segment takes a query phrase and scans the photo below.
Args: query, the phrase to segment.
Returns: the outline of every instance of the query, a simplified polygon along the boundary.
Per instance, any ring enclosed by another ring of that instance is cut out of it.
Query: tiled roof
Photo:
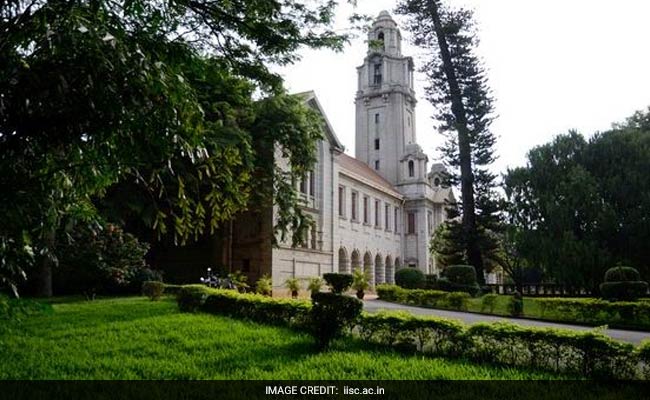
[[[357,175],[366,179],[378,186],[386,190],[391,192],[391,194],[401,197],[392,184],[363,162],[347,155],[343,152],[338,158],[341,169]]]

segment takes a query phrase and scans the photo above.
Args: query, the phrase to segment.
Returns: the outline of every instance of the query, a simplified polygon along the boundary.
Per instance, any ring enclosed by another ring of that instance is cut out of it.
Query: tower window
[[[379,150],[380,148],[380,138],[379,140],[378,138],[374,140],[374,146],[375,150]]]
[[[379,160],[375,160],[375,170],[379,170],[380,168],[380,162]]]
[[[409,177],[414,177],[414,163],[411,159],[408,163],[408,171]]]
[[[415,213],[411,212],[409,213],[408,214],[408,221],[407,233],[410,234],[415,234]]]
[[[381,85],[382,83],[382,64],[377,62],[374,66],[373,83],[376,85]]]
[[[380,114],[378,113],[376,113],[374,117],[375,124],[379,124],[380,122]]]
[[[440,180],[437,176],[434,180],[434,185],[435,187],[439,187],[441,182],[440,181]]]
[[[382,32],[381,31],[378,35],[378,40],[383,42],[384,40],[384,33]]]

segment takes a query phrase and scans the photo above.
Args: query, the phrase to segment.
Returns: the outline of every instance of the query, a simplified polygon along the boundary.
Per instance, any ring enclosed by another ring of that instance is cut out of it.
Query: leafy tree
[[[638,113],[624,123],[615,125],[611,131],[597,134],[588,141],[575,132],[559,136],[551,143],[535,148],[528,153],[528,166],[509,170],[505,178],[505,190],[510,204],[509,213],[513,226],[520,231],[521,253],[529,265],[541,267],[548,277],[560,283],[597,289],[606,268],[619,262],[637,267],[647,278],[649,253],[647,248],[650,232],[647,224],[650,213],[650,181],[647,176],[650,165],[650,126],[647,122],[649,113]]]
[[[462,248],[464,260],[476,268],[480,283],[484,283],[485,258],[487,249],[481,246],[491,242],[491,236],[483,233],[500,229],[500,203],[495,191],[495,176],[488,168],[495,158],[493,149],[496,139],[490,128],[493,117],[493,100],[490,93],[484,68],[475,53],[478,39],[471,11],[463,9],[452,10],[440,0],[402,0],[397,12],[409,16],[408,29],[414,36],[414,43],[431,51],[431,58],[421,67],[431,83],[426,89],[426,96],[437,111],[435,118],[439,123],[438,129],[446,138],[446,143],[441,149],[446,162],[452,169],[446,183],[454,186],[460,184],[461,200],[459,207],[462,222],[454,221],[449,222],[447,232],[455,235],[456,242]]]
[[[249,204],[251,175],[264,170],[276,174],[276,168],[264,169],[264,158],[255,158],[252,148],[256,140],[276,140],[295,164],[287,174],[296,174],[309,168],[310,144],[303,141],[315,138],[316,123],[304,109],[294,115],[297,102],[282,95],[281,78],[268,70],[269,63],[284,64],[296,61],[299,46],[340,49],[346,38],[329,29],[336,2],[270,1],[245,0],[231,1],[174,0],[165,2],[147,0],[87,1],[8,0],[0,4],[0,220],[0,282],[15,288],[16,278],[24,274],[26,265],[38,263],[42,294],[51,295],[52,268],[57,262],[56,250],[58,228],[100,219],[95,200],[123,184],[133,185],[148,198],[143,214],[159,233],[170,233],[181,242],[225,221]],[[281,196],[276,201],[283,211],[279,230],[306,225],[293,197]],[[283,125],[280,117],[290,115],[303,123],[293,130]],[[251,94],[258,89],[263,97],[279,95],[278,99],[253,104]],[[275,179],[274,194],[284,193],[285,186]],[[270,115],[265,107],[274,105],[283,113]],[[263,126],[263,121],[274,118],[274,124]],[[276,136],[259,139],[270,132]]]

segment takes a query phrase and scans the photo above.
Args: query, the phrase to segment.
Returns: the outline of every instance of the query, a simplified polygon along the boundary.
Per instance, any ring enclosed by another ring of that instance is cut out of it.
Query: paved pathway
[[[364,300],[364,310],[370,312],[375,312],[381,310],[402,310],[410,312],[414,314],[436,316],[459,320],[468,324],[473,324],[481,322],[487,322],[506,321],[526,326],[545,327],[586,331],[594,328],[583,326],[539,321],[535,320],[521,319],[462,312],[432,309],[403,305],[379,300],[370,297]],[[638,344],[645,339],[650,339],[650,332],[645,332],[615,329],[606,329],[603,333],[617,340]]]

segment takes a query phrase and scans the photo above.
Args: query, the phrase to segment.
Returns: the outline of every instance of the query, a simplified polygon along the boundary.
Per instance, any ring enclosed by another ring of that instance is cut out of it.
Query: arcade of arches
[[[350,253],[345,247],[341,247],[338,252],[339,264],[339,273],[351,273],[362,268],[369,275],[371,286],[384,283],[394,283],[394,279],[395,271],[401,267],[400,257],[393,259],[391,255],[386,255],[385,257],[381,254],[372,255],[368,250],[362,254],[359,250],[355,249]]]

